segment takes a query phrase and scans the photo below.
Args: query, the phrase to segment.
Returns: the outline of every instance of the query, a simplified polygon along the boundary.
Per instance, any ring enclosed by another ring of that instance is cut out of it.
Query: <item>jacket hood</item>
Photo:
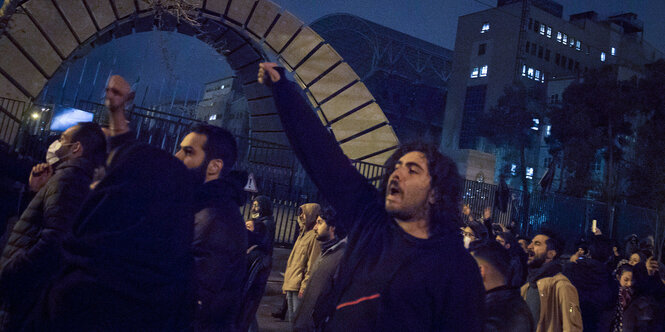
[[[316,203],[306,203],[308,204],[301,205],[298,210],[298,217],[301,213],[301,210],[305,215],[304,221],[298,218],[298,222],[301,230],[301,233],[309,230],[313,228],[316,222],[316,220],[320,214],[321,210],[320,205]]]
[[[196,200],[197,204],[202,204],[201,209],[211,203],[216,204],[221,200],[229,200],[238,206],[242,206],[245,202],[246,198],[245,193],[243,190],[245,183],[246,185],[247,173],[240,171],[231,171],[230,173],[219,179],[210,181],[202,184],[196,194]]]
[[[254,201],[258,202],[259,208],[259,217],[270,216],[272,216],[272,202],[270,198],[266,196],[259,196],[254,199]]]

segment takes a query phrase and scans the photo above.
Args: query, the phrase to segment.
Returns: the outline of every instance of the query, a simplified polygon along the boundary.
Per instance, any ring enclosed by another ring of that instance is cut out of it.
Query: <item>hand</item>
[[[281,74],[275,69],[279,66],[277,64],[272,62],[271,63],[265,62],[259,64],[258,79],[258,83],[268,85],[278,82],[281,78]],[[269,76],[270,80],[267,80]]]
[[[580,256],[581,256],[585,253],[584,252],[582,248],[579,248],[577,252],[570,257],[570,262],[576,263]]]
[[[298,298],[302,299],[304,295],[304,291],[302,290],[300,290],[298,294]]]
[[[32,192],[37,192],[46,184],[53,174],[53,170],[51,165],[47,163],[42,163],[33,167],[29,178],[29,187]]]
[[[657,260],[652,256],[653,257],[648,258],[646,262],[646,266],[647,270],[649,276],[652,276],[658,273],[659,271],[659,265]]]
[[[596,227],[594,231],[593,230],[594,235],[598,236],[602,235],[602,233],[600,229],[601,228]]]
[[[254,225],[254,221],[252,220],[247,220],[246,223],[246,227],[249,231],[253,232],[255,228]]]

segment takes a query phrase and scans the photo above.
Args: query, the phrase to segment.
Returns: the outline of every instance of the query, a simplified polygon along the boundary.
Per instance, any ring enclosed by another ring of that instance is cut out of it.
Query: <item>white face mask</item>
[[[47,151],[46,156],[46,162],[51,165],[58,163],[59,161],[63,160],[71,155],[71,151],[67,152],[66,154],[62,155],[61,149],[65,146],[71,145],[74,143],[65,144],[63,145],[58,139],[50,145]]]
[[[469,246],[472,241],[471,237],[465,236],[463,238],[464,247],[467,249],[469,249]]]

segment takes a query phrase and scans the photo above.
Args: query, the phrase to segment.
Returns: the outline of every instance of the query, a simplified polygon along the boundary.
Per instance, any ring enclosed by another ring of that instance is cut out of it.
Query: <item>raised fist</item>
[[[42,163],[33,167],[29,178],[29,187],[32,192],[37,192],[46,184],[53,174],[53,170],[51,165],[47,163]]]

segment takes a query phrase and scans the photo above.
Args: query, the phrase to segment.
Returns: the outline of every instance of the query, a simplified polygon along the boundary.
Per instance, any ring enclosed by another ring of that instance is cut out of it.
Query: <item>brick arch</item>
[[[334,49],[314,31],[295,16],[269,0],[201,0],[202,6],[191,11],[201,25],[198,29],[165,13],[159,15],[143,1],[125,0],[29,0],[5,2],[4,18],[9,21],[0,38],[0,97],[29,101],[36,97],[63,62],[75,53],[86,53],[85,49],[132,33],[157,29],[174,31],[196,37],[210,45],[224,55],[242,84],[249,105],[251,134],[254,138],[283,144],[287,143],[275,111],[270,90],[256,82],[257,64],[273,56],[290,71],[315,107],[323,123],[331,128],[340,145],[349,158],[382,164],[399,142],[383,112],[359,77]]]

